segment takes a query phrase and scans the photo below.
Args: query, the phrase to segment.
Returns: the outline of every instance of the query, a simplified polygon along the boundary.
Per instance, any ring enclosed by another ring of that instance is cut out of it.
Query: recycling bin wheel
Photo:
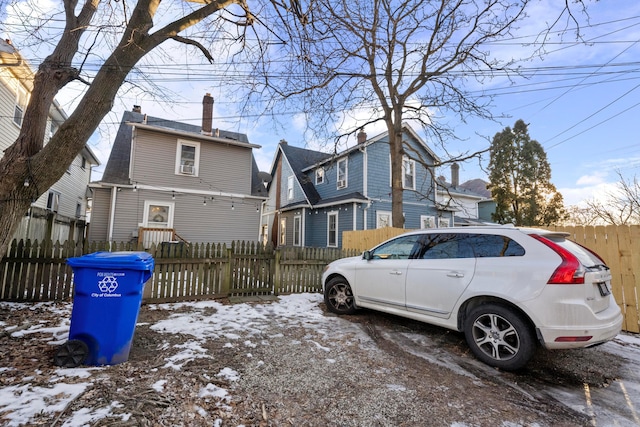
[[[74,339],[68,341],[59,347],[54,357],[54,365],[67,368],[74,368],[81,365],[87,358],[89,354],[89,349],[86,343],[81,340]]]

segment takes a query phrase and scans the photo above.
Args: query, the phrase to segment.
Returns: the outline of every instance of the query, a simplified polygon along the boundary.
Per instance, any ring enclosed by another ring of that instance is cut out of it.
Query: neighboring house
[[[437,181],[437,185],[438,203],[441,209],[454,212],[454,224],[458,226],[473,225],[480,225],[492,222],[491,213],[495,211],[495,202],[491,199],[491,195],[486,186],[486,182],[480,179],[475,179],[459,184],[459,166],[456,162],[451,165],[451,182],[447,182],[444,176],[440,176]]]
[[[47,239],[63,242],[67,240],[82,240],[85,234],[87,203],[87,186],[91,179],[91,168],[99,164],[98,160],[89,148],[85,147],[72,163],[64,175],[34,202],[14,235],[18,239],[42,240]],[[0,156],[18,137],[22,123],[23,117],[33,86],[34,73],[30,67],[8,41],[0,40],[0,118]],[[43,143],[46,144],[59,127],[67,118],[66,114],[55,101],[50,110],[47,122],[48,130]]]
[[[142,241],[147,249],[152,243],[184,241],[195,242],[230,243],[235,240],[258,241],[260,207],[266,196],[266,188],[260,179],[252,150],[260,146],[248,143],[246,135],[212,128],[213,98],[207,93],[203,100],[202,127],[144,115],[139,106],[124,113],[101,181],[92,184],[93,200],[89,241]]]
[[[356,145],[336,155],[290,146],[285,141],[281,141],[274,157],[271,171],[272,179],[268,186],[269,197],[264,206],[261,224],[261,235],[264,242],[270,241],[276,246],[342,247],[342,231],[374,229],[392,225],[390,152],[387,132],[368,140],[365,133],[360,131]],[[434,227],[438,225],[453,225],[453,211],[438,209],[433,200],[435,186],[432,168],[410,158],[405,157],[403,171],[404,187],[403,202],[404,226],[408,229]],[[414,149],[429,166],[440,160],[408,124],[403,124],[403,141]]]

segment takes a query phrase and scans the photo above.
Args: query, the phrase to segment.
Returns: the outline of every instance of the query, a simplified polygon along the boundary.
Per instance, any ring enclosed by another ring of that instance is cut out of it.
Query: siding
[[[190,142],[200,142],[200,161],[198,171],[198,176],[175,175],[176,150],[178,141],[176,136],[145,130],[137,129],[134,133],[134,152],[132,162],[132,181],[142,184],[169,188],[167,190],[185,188],[205,191],[237,193],[251,195],[252,152],[251,148],[232,146],[210,141],[204,141],[194,138]]]
[[[286,161],[286,157],[283,156],[284,162],[282,162],[282,173],[281,178],[282,182],[280,188],[280,198],[282,206],[285,206],[294,203],[301,202],[305,202],[306,198],[304,193],[288,161]],[[290,176],[293,176],[293,198],[288,200],[288,180]]]
[[[15,88],[15,78],[11,72],[9,67],[0,67],[0,143],[0,156],[16,139],[19,133],[19,129],[13,120],[16,99]]]
[[[95,188],[93,190],[93,200],[90,221],[87,236],[90,241],[106,241],[108,237],[108,224],[111,189]]]

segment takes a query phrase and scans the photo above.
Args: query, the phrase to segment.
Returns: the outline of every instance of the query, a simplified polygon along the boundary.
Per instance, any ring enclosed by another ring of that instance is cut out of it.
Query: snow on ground
[[[178,333],[190,337],[181,345],[179,354],[165,360],[166,366],[179,371],[188,361],[211,357],[202,344],[207,340],[218,339],[227,341],[227,347],[250,352],[251,348],[277,336],[265,334],[268,324],[275,321],[284,326],[302,326],[323,337],[342,328],[344,333],[353,336],[358,345],[374,346],[367,335],[353,323],[330,316],[325,316],[319,307],[322,297],[318,294],[299,294],[280,297],[278,301],[265,304],[241,304],[227,305],[214,301],[152,305],[147,307],[152,310],[167,310],[173,312],[168,318],[151,325],[152,330],[162,333]],[[4,417],[7,426],[28,425],[40,413],[52,414],[61,411],[91,384],[91,379],[100,375],[104,368],[98,367],[82,367],[73,369],[57,369],[49,387],[32,386],[28,377],[18,386],[0,387],[0,417]],[[65,305],[44,303],[32,304],[0,303],[0,310],[6,311],[27,306],[35,311],[31,326],[23,329],[0,322],[0,330],[14,337],[37,333],[48,336],[47,343],[55,347],[67,341],[72,303]],[[640,361],[640,336],[621,335],[619,339],[603,346],[609,352],[631,360],[636,367]],[[116,400],[108,408],[87,408],[76,412],[64,422],[63,426],[78,426],[89,425],[112,414],[112,410],[120,404]],[[199,391],[200,398],[215,397],[224,402],[230,399],[230,391],[210,383]],[[38,321],[37,310],[44,310],[56,315],[60,323],[52,325]],[[225,368],[216,374],[230,383],[239,379],[239,373],[230,368]],[[2,360],[0,364],[0,374],[12,371],[11,360]],[[157,391],[163,391],[166,381],[159,381],[152,386]],[[423,338],[408,335],[403,338],[412,341]],[[318,350],[323,351],[323,345],[315,340]],[[122,415],[122,420],[126,421],[127,415]],[[74,377],[73,383],[66,380]]]
[[[267,329],[268,323],[277,319],[278,323],[306,327],[326,336],[330,328],[335,332],[335,318],[325,317],[319,307],[322,297],[318,294],[297,294],[282,297],[276,302],[265,304],[241,304],[227,305],[214,301],[152,305],[147,307],[152,310],[165,310],[176,311],[170,317],[151,326],[155,330],[162,333],[182,334],[193,337],[179,346],[181,351],[166,360],[166,366],[178,370],[193,359],[210,357],[202,346],[203,342],[209,339],[223,339],[228,341],[226,347],[249,349],[258,345],[251,340],[265,340],[265,335],[261,332]],[[69,377],[89,378],[105,369],[100,367],[81,367],[70,369],[57,369],[50,388],[34,387],[29,384],[29,377],[20,386],[0,387],[0,417],[5,417],[9,426],[27,425],[39,413],[55,413],[61,411],[90,385],[90,381],[69,383],[64,380]],[[68,340],[72,303],[61,306],[48,303],[25,304],[21,303],[0,303],[0,310],[10,311],[14,308],[30,306],[33,311],[45,310],[58,316],[59,324],[55,325],[36,323],[25,329],[16,330],[16,326],[7,326],[5,322],[0,322],[0,329],[16,338],[36,333],[48,336],[47,343],[56,347]],[[112,414],[110,408],[88,409],[74,413],[62,426],[78,426],[89,425]],[[212,384],[199,391],[199,396],[203,398],[210,396],[224,399],[230,392]],[[238,373],[230,368],[224,368],[216,375],[231,382],[238,380]],[[354,335],[360,335],[363,341],[367,341],[366,334],[347,322],[340,322]],[[0,361],[0,373],[12,370],[10,360]],[[154,390],[163,390],[164,382],[160,381],[153,385]],[[202,314],[210,308],[211,315]],[[111,406],[116,407],[119,402],[113,402]],[[184,310],[188,306],[195,310]]]

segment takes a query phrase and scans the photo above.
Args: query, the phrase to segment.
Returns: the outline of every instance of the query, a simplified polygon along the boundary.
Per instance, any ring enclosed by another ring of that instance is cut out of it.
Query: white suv
[[[503,226],[482,226],[423,230],[407,233],[387,241],[360,256],[337,260],[327,265],[322,277],[325,303],[330,311],[340,314],[352,314],[361,306],[464,332],[468,344],[477,358],[492,366],[507,370],[516,370],[525,366],[534,353],[537,341],[550,350],[593,346],[612,339],[620,332],[623,318],[620,310],[611,293],[611,273],[603,260],[593,252],[567,239],[567,233]]]

